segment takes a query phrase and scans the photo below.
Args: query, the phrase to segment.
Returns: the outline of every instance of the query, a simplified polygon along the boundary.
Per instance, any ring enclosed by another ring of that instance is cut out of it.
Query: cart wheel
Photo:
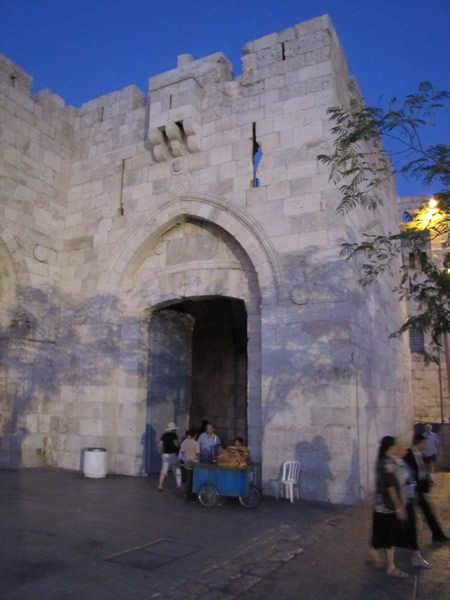
[[[210,484],[206,484],[201,487],[198,493],[198,498],[201,504],[206,507],[213,507],[217,503],[219,496],[218,490],[214,486]]]
[[[250,486],[249,495],[246,497],[239,497],[239,500],[242,506],[246,508],[256,508],[259,504],[261,499],[261,495],[258,489],[254,486]]]

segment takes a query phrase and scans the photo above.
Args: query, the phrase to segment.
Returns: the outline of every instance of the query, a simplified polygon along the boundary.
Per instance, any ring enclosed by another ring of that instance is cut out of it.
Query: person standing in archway
[[[198,441],[200,448],[200,458],[201,462],[211,463],[216,461],[217,454],[219,453],[222,448],[220,439],[214,432],[214,426],[212,423],[208,423],[206,427],[206,431],[199,436]]]
[[[178,428],[173,422],[169,422],[165,432],[161,437],[159,444],[160,449],[162,452],[162,466],[159,479],[158,491],[163,491],[163,483],[170,469],[171,469],[176,480],[176,485],[179,489],[181,485],[181,472],[178,463],[178,457],[179,441],[176,431]]]
[[[195,438],[197,442],[200,436],[200,435],[206,432],[206,429],[209,422],[207,419],[203,419],[196,433],[196,434]]]
[[[431,483],[434,483],[433,476],[434,476],[437,454],[438,450],[439,440],[438,435],[432,431],[432,425],[428,423],[425,426],[425,431],[424,436],[427,441],[427,447],[425,452],[424,459],[425,465],[427,469]]]

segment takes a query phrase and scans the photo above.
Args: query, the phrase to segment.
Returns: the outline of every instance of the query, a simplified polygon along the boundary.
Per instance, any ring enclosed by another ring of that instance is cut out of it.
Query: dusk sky
[[[240,73],[242,48],[246,42],[289,27],[303,21],[326,13],[330,15],[347,56],[350,72],[355,75],[368,104],[377,105],[394,96],[400,97],[414,90],[421,81],[428,80],[438,89],[450,89],[450,4],[449,0],[382,0],[376,2],[357,0],[187,0],[157,1],[153,0],[0,0],[0,51],[34,77],[33,94],[47,87],[74,106],[131,84],[147,91],[149,77],[176,67],[177,55],[187,53],[199,58],[220,51],[233,63],[235,76]],[[448,142],[450,109],[440,116],[429,142]],[[428,193],[417,181],[406,183],[398,179],[398,189],[401,194]]]

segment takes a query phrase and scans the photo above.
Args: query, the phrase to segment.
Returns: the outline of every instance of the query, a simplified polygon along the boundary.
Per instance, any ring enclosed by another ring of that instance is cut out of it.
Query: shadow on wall
[[[53,353],[55,337],[55,327],[50,318],[51,314],[58,321],[58,309],[45,294],[39,291],[26,290],[23,295],[22,305],[28,308],[17,307],[2,316],[2,326],[0,330],[0,468],[18,468],[21,464],[23,456],[23,446],[31,431],[27,416],[33,409],[37,410],[38,399],[51,396],[56,390],[53,377]],[[45,459],[45,451],[41,443],[35,450],[37,464],[41,464]],[[34,305],[47,316],[45,326],[29,307]]]
[[[334,480],[334,476],[328,466],[331,456],[322,436],[315,436],[311,442],[299,442],[296,446],[295,455],[295,459],[301,463],[301,469],[299,485],[300,496],[305,499],[324,501],[329,501],[328,482]]]
[[[180,378],[173,371],[173,356],[166,347],[152,349],[152,360],[149,362],[149,343],[142,330],[149,327],[145,316],[129,318],[121,316],[117,298],[107,295],[95,296],[76,305],[66,305],[56,293],[46,295],[42,291],[26,290],[22,295],[27,309],[17,308],[7,324],[0,329],[0,468],[17,468],[22,464],[29,466],[61,463],[60,458],[64,453],[72,466],[83,469],[84,447],[107,446],[111,452],[130,456],[136,452],[141,463],[138,467],[140,474],[160,470],[161,459],[156,445],[168,421],[175,421],[180,427],[179,435],[183,435],[183,415],[189,414],[184,391],[175,389]],[[152,390],[161,378],[166,379],[166,386],[171,385],[171,403],[168,407],[167,393],[154,393],[151,399],[151,416],[153,425],[137,424],[135,412],[141,386],[146,386],[149,394],[149,370],[152,364],[158,366]],[[108,403],[108,388],[117,384],[119,369],[121,384],[129,389],[130,396]]]
[[[381,344],[375,359],[369,338],[363,336],[360,321],[366,301],[376,306],[376,295],[371,299],[368,294],[376,294],[373,290],[355,288],[355,273],[348,263],[338,261],[317,265],[306,255],[290,257],[284,266],[283,280],[291,282],[291,304],[287,304],[283,321],[274,319],[263,330],[263,370],[265,381],[263,412],[263,430],[271,429],[282,440],[287,423],[299,423],[305,440],[286,440],[286,456],[277,455],[280,461],[295,459],[302,463],[301,486],[301,497],[330,500],[328,489],[344,503],[351,503],[367,494],[373,484],[376,452],[380,437],[391,432],[379,431],[381,414],[387,415],[384,419],[398,427],[395,397],[387,398],[388,390],[397,390],[398,374],[395,370],[396,358],[402,350],[395,347],[396,341],[390,342],[381,356]],[[294,458],[291,444],[297,442]],[[390,332],[386,328],[386,345]],[[314,247],[309,251],[314,257]]]
[[[118,344],[119,328],[113,321],[107,323],[103,317],[106,308],[116,308],[115,298],[104,296],[92,298],[75,306],[63,308],[59,297],[53,292],[47,295],[39,290],[27,289],[22,292],[22,304],[10,314],[8,320],[0,330],[0,468],[17,468],[24,462],[30,466],[46,465],[53,452],[65,450],[53,434],[79,434],[79,422],[76,411],[76,398],[62,405],[60,395],[61,386],[81,387],[111,384],[119,362]],[[89,439],[94,445],[99,442]]]

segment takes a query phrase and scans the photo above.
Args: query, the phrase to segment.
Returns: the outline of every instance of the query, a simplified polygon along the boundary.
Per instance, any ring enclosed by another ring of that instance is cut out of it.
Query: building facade
[[[411,374],[414,420],[418,422],[428,421],[436,423],[448,423],[450,418],[450,399],[449,395],[450,369],[450,357],[448,335],[442,335],[441,348],[436,351],[432,346],[430,333],[412,329],[409,334],[411,357]],[[422,195],[416,196],[404,196],[398,198],[400,215],[403,227],[407,226],[408,221],[417,217],[427,224],[431,218],[435,222],[441,218],[438,209],[434,208],[433,199],[429,199]],[[448,242],[447,235],[443,234],[438,236],[431,236],[426,252],[435,265],[441,268],[448,262]],[[408,247],[404,247],[402,252],[403,256],[403,266],[411,283],[423,277],[418,258]],[[409,299],[407,305],[408,316],[414,316],[420,311],[420,307],[413,300]],[[425,352],[434,355],[438,361],[425,362]]]
[[[181,430],[207,417],[225,442],[240,434],[248,440],[253,458],[261,462],[263,489],[270,494],[283,460],[296,459],[302,461],[301,494],[304,498],[351,503],[373,489],[373,466],[380,437],[407,431],[412,422],[409,349],[406,338],[389,339],[404,319],[406,309],[391,292],[396,280],[388,274],[368,289],[360,288],[358,266],[340,258],[341,243],[356,240],[363,230],[387,232],[398,219],[394,181],[385,182],[383,210],[370,213],[359,208],[343,218],[336,211],[340,196],[316,156],[333,148],[326,108],[359,96],[358,86],[348,73],[345,57],[329,18],[324,16],[245,44],[240,75],[233,78],[231,62],[221,53],[194,60],[190,55],[179,56],[177,68],[150,78],[148,94],[132,86],[74,108],[47,90],[31,97],[31,77],[5,57],[0,58],[1,164],[0,234],[1,353],[0,374],[0,460],[3,467],[50,465],[79,470],[82,448],[100,445],[108,450],[109,472],[140,476],[160,468],[155,446],[168,421],[175,421]]]

